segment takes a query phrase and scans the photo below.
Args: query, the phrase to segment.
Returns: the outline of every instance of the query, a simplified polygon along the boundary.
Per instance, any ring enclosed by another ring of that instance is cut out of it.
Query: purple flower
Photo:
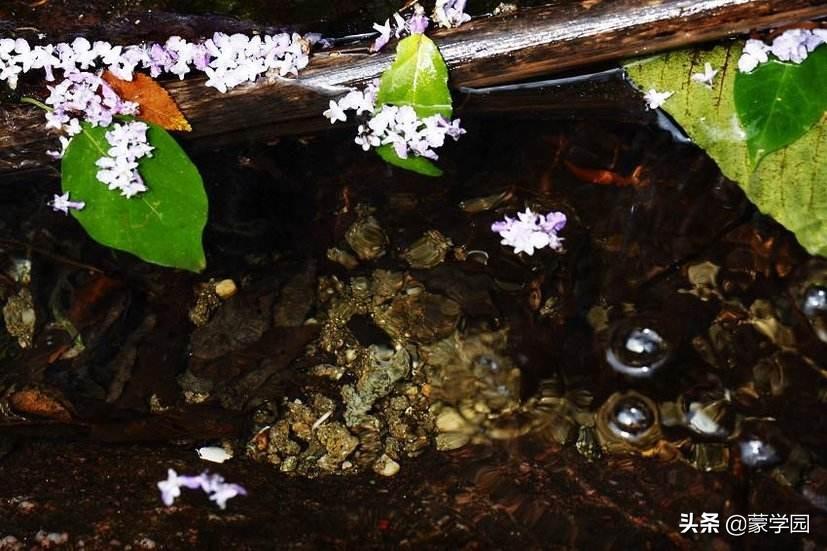
[[[770,48],[760,40],[748,39],[745,44],[740,59],[739,57],[738,67],[740,72],[748,73],[754,70],[760,63],[764,63],[768,61],[768,53]]]
[[[383,25],[376,23],[373,24],[373,29],[379,33],[379,35],[375,40],[370,49],[371,52],[376,52],[382,49],[390,40],[392,30],[389,18]]]
[[[524,212],[519,213],[516,220],[506,216],[504,220],[495,222],[491,226],[492,231],[499,234],[502,238],[501,244],[513,247],[516,255],[522,252],[532,256],[535,250],[547,247],[558,252],[562,250],[563,239],[559,237],[558,232],[564,228],[566,223],[566,216],[561,212],[550,212],[545,215],[538,214],[527,208]]]
[[[138,107],[136,103],[123,101],[117,95],[98,75],[86,72],[74,72],[66,75],[66,79],[55,86],[49,86],[50,96],[44,101],[55,108],[51,114],[47,113],[46,118],[50,127],[56,127],[58,120],[62,120],[63,125],[72,124],[71,118],[80,117],[94,126],[108,126],[116,115],[126,115],[136,113]],[[72,117],[67,117],[68,113],[72,113]]]
[[[166,480],[158,482],[157,486],[161,492],[161,499],[166,506],[171,506],[177,497],[181,496],[181,488],[200,489],[208,494],[210,500],[214,502],[223,510],[226,506],[228,500],[239,495],[246,496],[248,491],[238,484],[226,483],[223,477],[217,474],[210,475],[205,472],[196,476],[186,476],[178,475],[174,469],[168,469],[168,476]]]
[[[539,226],[547,233],[557,233],[565,227],[567,220],[567,218],[565,214],[561,212],[549,212],[545,217],[541,215],[539,217]]]
[[[211,73],[208,85],[224,91],[256,78],[271,69],[277,70],[280,75],[296,74],[309,63],[308,53],[313,40],[294,33],[247,37],[241,34],[230,35],[216,33],[204,43],[191,43],[177,36],[170,37],[163,45],[155,43],[123,46],[113,46],[107,42],[97,41],[92,44],[85,38],[79,36],[71,43],[30,46],[25,39],[0,39],[0,81],[6,81],[12,88],[16,87],[19,75],[34,69],[43,69],[49,82],[54,79],[53,69],[62,69],[66,75],[105,67],[122,80],[132,80],[134,71],[139,68],[148,69],[154,78],[168,72],[182,78],[193,68]]]
[[[181,483],[175,470],[171,469],[168,469],[168,476],[166,480],[157,482],[157,486],[161,492],[161,499],[166,506],[170,506],[174,503],[175,499],[181,495]]]
[[[110,147],[106,155],[96,161],[96,166],[100,169],[96,175],[98,180],[107,185],[109,190],[119,190],[124,197],[129,198],[148,190],[138,170],[139,159],[152,156],[153,147],[149,144],[146,134],[149,128],[146,123],[138,121],[131,121],[123,124],[115,123],[105,136]]]
[[[429,18],[424,13],[424,11],[417,10],[408,20],[406,25],[410,34],[424,34],[428,27],[430,22]]]
[[[85,206],[85,202],[81,201],[70,201],[69,196],[70,192],[66,192],[61,195],[55,194],[52,201],[48,204],[57,212],[61,212],[65,214],[68,214],[69,209],[82,210]]]
[[[771,45],[766,44],[759,40],[751,39],[747,40],[738,64],[739,70],[746,73],[753,71],[758,65],[768,61],[768,53],[772,53],[779,60],[792,62],[798,64],[803,62],[810,53],[827,41],[827,29],[790,29],[775,37]]]
[[[771,47],[772,54],[780,60],[785,61],[791,61],[794,63],[800,63],[807,57],[808,53],[807,43],[812,35],[810,31],[802,29],[793,29],[784,32],[773,40]]]
[[[470,15],[464,12],[466,3],[466,0],[437,0],[435,6],[433,14],[435,20],[439,26],[448,28],[451,27],[457,27],[470,20]]]
[[[377,110],[375,104],[376,82],[370,84],[362,91],[351,91],[338,101],[330,100],[328,109],[322,113],[333,123],[348,119],[344,111],[352,110],[361,115],[363,111],[373,114],[367,123],[359,125],[355,142],[366,151],[373,147],[391,145],[398,157],[405,159],[411,154],[433,160],[439,159],[435,149],[442,147],[447,136],[457,140],[466,132],[459,125],[459,119],[449,121],[440,115],[434,115],[421,120],[412,106],[383,105]]]
[[[660,92],[652,88],[645,93],[643,97],[647,104],[647,109],[658,109],[675,93],[670,91]]]
[[[329,109],[325,110],[323,113],[324,116],[329,119],[332,125],[338,121],[344,122],[348,119],[343,109],[340,104],[333,100],[329,100]]]

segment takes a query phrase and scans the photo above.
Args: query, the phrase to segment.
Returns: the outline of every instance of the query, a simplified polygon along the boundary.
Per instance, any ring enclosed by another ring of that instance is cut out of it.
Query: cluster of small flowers
[[[439,159],[434,149],[444,146],[446,136],[458,140],[466,131],[460,127],[460,118],[449,121],[440,115],[435,115],[420,119],[412,107],[384,105],[377,112],[375,100],[378,83],[374,81],[361,91],[351,91],[339,101],[330,100],[329,109],[323,113],[332,124],[338,121],[345,122],[347,118],[346,111],[354,111],[358,115],[370,112],[371,118],[365,123],[359,125],[355,142],[366,151],[373,147],[391,144],[399,157],[405,159],[411,154],[434,160]]]
[[[534,251],[546,247],[558,252],[562,250],[563,239],[557,235],[565,226],[567,221],[566,215],[561,212],[550,212],[545,215],[536,213],[527,208],[525,212],[519,213],[516,220],[506,216],[504,221],[498,221],[492,224],[491,230],[503,237],[501,244],[512,247],[515,253],[525,252],[529,255],[533,255]]]
[[[758,65],[768,61],[768,53],[772,53],[776,58],[782,61],[790,61],[797,64],[803,62],[811,52],[821,45],[827,43],[827,29],[793,29],[784,32],[775,38],[770,46],[760,40],[752,39],[747,40],[738,63],[739,71],[747,73],[752,72]]]
[[[466,0],[437,0],[433,14],[434,19],[439,26],[446,28],[457,27],[470,20],[471,18],[469,14],[465,13]]]
[[[200,489],[209,495],[209,499],[217,504],[222,510],[226,508],[226,504],[229,499],[241,495],[247,495],[246,489],[237,484],[226,483],[223,477],[217,474],[210,475],[205,472],[197,476],[178,475],[174,469],[168,469],[168,479],[156,483],[161,493],[161,499],[166,506],[171,506],[177,497],[181,496],[181,488]]]
[[[95,126],[109,126],[116,115],[135,115],[139,109],[137,103],[122,100],[112,88],[98,75],[88,72],[74,72],[66,74],[66,79],[54,86],[49,86],[50,94],[45,103],[52,106],[53,110],[46,113],[47,127],[64,131],[70,137],[78,134],[81,130],[79,118]],[[62,150],[58,152],[48,152],[52,157],[61,158],[69,142],[66,137],[60,137]]]
[[[359,125],[355,142],[366,151],[373,147],[391,144],[399,157],[405,159],[411,154],[433,160],[437,160],[438,156],[434,149],[443,147],[446,136],[458,140],[466,131],[459,126],[461,120],[457,119],[450,122],[440,115],[433,115],[420,120],[415,110],[409,106],[384,105],[366,124]]]
[[[374,22],[373,29],[380,33],[375,40],[370,50],[376,52],[382,49],[390,40],[392,33],[397,39],[407,34],[423,34],[429,25],[429,19],[425,16],[424,9],[418,3],[414,7],[414,13],[406,20],[398,13],[393,14],[394,21],[387,19],[383,25]]]
[[[151,157],[154,147],[148,143],[146,134],[149,127],[145,122],[131,121],[122,124],[116,123],[106,133],[106,139],[110,146],[107,154],[96,161],[96,165],[100,168],[96,175],[98,180],[107,185],[109,190],[119,190],[124,197],[130,198],[147,190],[138,170],[139,159],[146,157]]]
[[[271,69],[277,70],[280,76],[295,75],[308,64],[310,47],[318,36],[282,33],[262,36],[232,35],[218,32],[204,42],[192,43],[174,35],[163,43],[121,46],[102,41],[91,43],[83,37],[76,38],[72,43],[64,43],[32,46],[24,39],[0,39],[0,81],[7,81],[13,89],[17,86],[19,75],[35,69],[43,69],[47,81],[54,81],[54,69],[63,70],[65,75],[98,67],[104,67],[123,80],[130,80],[137,67],[148,69],[154,78],[164,73],[176,74],[181,80],[193,67],[206,73],[209,78],[206,84],[222,92],[256,78]]]

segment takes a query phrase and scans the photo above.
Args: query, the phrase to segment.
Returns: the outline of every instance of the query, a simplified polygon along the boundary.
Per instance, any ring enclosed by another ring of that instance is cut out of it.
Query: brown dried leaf
[[[18,391],[11,395],[9,399],[9,404],[14,411],[20,414],[40,417],[62,422],[71,422],[72,416],[68,409],[54,396],[52,396],[50,392],[38,389],[29,388]]]
[[[167,91],[149,76],[139,73],[135,73],[132,81],[121,80],[108,71],[103,74],[103,78],[122,99],[138,103],[140,107],[138,118],[158,125],[167,130],[186,131],[188,132],[192,130],[191,126]]]

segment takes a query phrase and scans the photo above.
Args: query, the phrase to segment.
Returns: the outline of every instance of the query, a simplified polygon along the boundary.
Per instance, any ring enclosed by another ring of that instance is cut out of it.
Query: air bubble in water
[[[651,428],[654,422],[655,416],[649,407],[641,400],[634,397],[627,397],[620,400],[616,403],[609,421],[609,427],[616,435],[629,440],[635,440]]]
[[[659,332],[652,328],[652,323],[647,320],[624,320],[615,325],[612,331],[608,348],[606,352],[606,360],[614,370],[632,377],[650,377],[662,366],[667,362],[671,353],[671,348],[668,342]]]

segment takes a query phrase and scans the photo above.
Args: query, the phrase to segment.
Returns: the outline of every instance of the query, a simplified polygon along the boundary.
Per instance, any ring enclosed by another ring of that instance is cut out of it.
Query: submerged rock
[[[418,269],[430,269],[444,262],[446,254],[450,249],[452,245],[452,241],[436,230],[429,230],[402,253],[402,258],[408,263],[411,268]]]
[[[25,287],[20,289],[16,295],[12,295],[7,301],[3,308],[3,316],[8,333],[13,337],[17,339],[18,343],[21,348],[29,348],[32,344],[35,330],[36,318],[32,295],[28,288]]]
[[[362,355],[355,367],[357,377],[355,385],[346,385],[342,387],[342,397],[346,405],[345,421],[348,426],[355,426],[362,420],[366,413],[372,409],[377,399],[387,396],[398,381],[406,377],[410,371],[411,357],[403,347],[394,350],[371,345]]]
[[[350,227],[345,234],[345,239],[360,260],[368,261],[376,259],[384,255],[389,242],[388,237],[376,219],[370,214],[360,216]]]

